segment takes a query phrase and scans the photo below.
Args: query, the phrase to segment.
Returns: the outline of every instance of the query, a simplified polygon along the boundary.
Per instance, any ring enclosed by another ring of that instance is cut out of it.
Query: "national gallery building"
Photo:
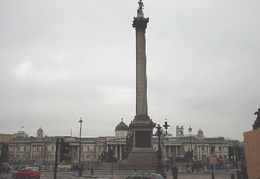
[[[129,127],[122,121],[115,127],[115,136],[97,137],[81,137],[83,138],[68,136],[60,136],[52,137],[44,136],[43,129],[39,128],[37,132],[37,137],[28,136],[24,131],[20,131],[13,136],[8,142],[9,154],[9,162],[18,163],[36,163],[40,165],[55,163],[56,142],[57,138],[64,139],[64,142],[69,143],[69,155],[71,159],[70,163],[78,163],[80,154],[81,160],[80,158],[81,163],[87,163],[98,162],[102,160],[102,153],[113,151],[113,156],[120,162],[127,158],[128,138]],[[192,134],[184,135],[184,126],[176,126],[176,136],[174,137],[170,134],[166,134],[161,137],[161,145],[164,159],[182,157],[189,151],[193,149],[193,161],[205,161],[212,156],[212,152],[214,152],[215,157],[219,158],[223,161],[228,161],[229,157],[229,150],[239,145],[239,141],[226,139],[223,137],[208,138],[204,137],[203,131],[201,129],[197,131],[197,134]],[[153,136],[153,148],[155,152],[158,150],[158,136]],[[79,146],[81,146],[81,151],[79,151]]]

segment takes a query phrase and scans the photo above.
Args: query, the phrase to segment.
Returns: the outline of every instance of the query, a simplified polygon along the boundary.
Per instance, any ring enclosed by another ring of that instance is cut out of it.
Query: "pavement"
[[[70,179],[84,179],[88,178],[107,179],[123,179],[125,178],[133,172],[129,172],[125,171],[126,172],[117,172],[112,175],[111,173],[109,174],[100,174],[102,173],[95,175],[84,175],[81,177],[76,176],[76,175],[71,177]],[[181,173],[178,175],[178,179],[213,179],[212,174],[212,172],[208,172],[206,173]],[[236,176],[235,173],[236,172],[232,172],[214,171],[214,179],[231,179],[231,176],[232,174]],[[171,179],[172,177],[170,172],[166,172],[167,178],[167,179]]]
[[[57,175],[57,179],[87,179],[91,178],[102,179],[124,179],[128,176],[134,172],[130,170],[126,171],[120,171],[122,170],[116,171],[111,171],[105,170],[107,171],[102,171],[98,170],[94,171],[94,175],[91,175],[89,170],[87,170],[83,172],[83,176],[79,177],[77,172],[76,171],[72,172],[58,172]],[[213,172],[210,171],[203,173],[179,173],[178,178],[179,179],[213,179],[212,177],[212,173]],[[214,171],[214,179],[231,179],[231,174],[235,174],[236,177],[236,173],[234,169],[233,171]],[[41,174],[41,179],[53,179],[54,174],[53,171],[42,171]],[[2,173],[2,177],[0,177],[0,179],[12,179],[12,172],[8,173]],[[167,178],[168,179],[172,179],[171,172],[166,172]]]

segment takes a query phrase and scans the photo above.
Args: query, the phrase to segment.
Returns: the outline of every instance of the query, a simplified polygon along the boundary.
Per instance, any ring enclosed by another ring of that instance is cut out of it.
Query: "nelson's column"
[[[129,125],[130,130],[133,136],[133,148],[128,157],[127,163],[137,165],[142,168],[147,167],[154,165],[157,161],[156,157],[156,153],[153,149],[152,138],[153,133],[153,129],[156,124],[152,122],[152,121],[148,115],[147,94],[147,88],[146,65],[146,46],[145,31],[147,27],[147,23],[149,22],[149,18],[144,18],[143,8],[144,6],[142,0],[138,0],[139,7],[137,11],[137,17],[134,17],[133,26],[136,31],[136,114],[133,121]]]

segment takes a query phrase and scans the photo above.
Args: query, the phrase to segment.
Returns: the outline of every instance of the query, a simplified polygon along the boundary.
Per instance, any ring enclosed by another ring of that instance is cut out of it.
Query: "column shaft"
[[[146,63],[145,44],[145,29],[139,28],[137,28],[136,31],[136,115],[147,115],[148,110],[147,99],[147,86],[146,67]]]

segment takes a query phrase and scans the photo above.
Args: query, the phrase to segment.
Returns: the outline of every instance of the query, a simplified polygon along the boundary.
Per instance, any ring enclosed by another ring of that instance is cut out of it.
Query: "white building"
[[[43,129],[39,128],[37,132],[37,137],[29,137],[26,133],[21,131],[14,135],[14,138],[9,141],[9,158],[10,162],[19,163],[19,162],[26,163],[35,163],[39,164],[46,163],[54,163],[55,159],[56,143],[57,138],[62,138],[70,144],[69,152],[69,156],[71,156],[71,163],[78,163],[79,159],[79,137],[64,136],[48,137],[43,135]],[[234,147],[240,141],[236,140],[228,140],[223,137],[208,138],[204,137],[203,131],[199,129],[196,134],[184,135],[184,126],[176,126],[176,137],[169,135],[161,136],[161,143],[162,149],[165,158],[174,157],[172,158],[183,157],[187,151],[193,149],[194,153],[193,160],[204,161],[213,154],[224,161],[228,161],[228,147]],[[128,126],[122,121],[115,127],[115,136],[97,137],[85,137],[81,138],[81,162],[85,163],[92,162],[97,162],[101,160],[101,154],[110,150],[114,150],[114,155],[120,162],[126,158],[126,140],[128,132]],[[155,151],[158,149],[158,139],[155,135],[153,139],[153,147]]]

